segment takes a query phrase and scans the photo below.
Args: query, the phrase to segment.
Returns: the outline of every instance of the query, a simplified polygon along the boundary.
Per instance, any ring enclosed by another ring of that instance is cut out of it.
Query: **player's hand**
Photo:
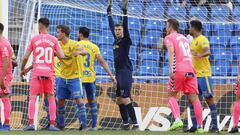
[[[23,78],[26,74],[26,72],[27,74],[26,69],[23,69],[20,74],[20,77]]]
[[[169,73],[169,77],[172,79],[174,79],[174,74],[172,70],[170,70]]]
[[[121,8],[123,12],[123,14],[127,14],[128,0],[122,0],[122,3]]]
[[[111,77],[112,81],[114,84],[115,86],[117,83],[117,79],[116,81],[115,77]]]
[[[75,57],[79,55],[79,51],[75,51],[71,54]]]
[[[107,14],[110,15],[112,14],[111,10],[112,6],[112,0],[108,0],[108,1]]]
[[[1,79],[0,84],[1,89],[4,90],[6,89],[6,87],[3,79]]]

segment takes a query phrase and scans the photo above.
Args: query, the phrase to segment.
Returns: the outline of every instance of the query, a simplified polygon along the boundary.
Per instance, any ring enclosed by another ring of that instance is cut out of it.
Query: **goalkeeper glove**
[[[123,12],[123,14],[127,14],[128,0],[122,0],[122,4],[121,8]]]
[[[112,4],[111,0],[110,1],[108,5],[107,12],[108,15],[112,15],[112,10],[111,12]]]

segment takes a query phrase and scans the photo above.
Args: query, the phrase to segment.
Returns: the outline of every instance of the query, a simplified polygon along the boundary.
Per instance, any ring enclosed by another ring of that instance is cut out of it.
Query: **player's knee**
[[[168,97],[176,97],[177,96],[177,92],[169,92],[168,95]]]
[[[214,100],[212,96],[213,95],[209,95],[211,96],[205,97],[205,101],[206,101],[208,105],[210,105],[214,104]]]
[[[122,104],[127,105],[130,103],[131,103],[131,99],[128,97],[126,98],[122,98]]]
[[[65,99],[59,99],[58,102],[58,106],[64,106],[65,102]]]
[[[77,104],[83,103],[83,99],[81,98],[75,98],[76,105]]]
[[[2,98],[9,97],[9,94],[6,94],[4,93],[0,95]]]
[[[240,101],[240,95],[236,95],[236,101]]]
[[[199,100],[198,95],[196,94],[189,94],[188,97],[189,103],[191,103],[191,104],[197,100]]]

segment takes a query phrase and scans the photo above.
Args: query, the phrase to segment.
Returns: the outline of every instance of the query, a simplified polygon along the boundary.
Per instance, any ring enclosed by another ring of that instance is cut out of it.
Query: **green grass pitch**
[[[0,135],[188,135],[187,133],[183,133],[179,131],[171,132],[163,132],[145,131],[125,131],[115,130],[97,131],[88,131],[86,132],[75,130],[72,131],[70,130],[66,131],[55,132],[43,131],[27,131],[29,132],[23,131],[16,131],[0,132]],[[218,135],[215,133],[216,134],[212,133],[213,134],[208,133],[204,133],[204,135]],[[226,132],[221,132],[221,135],[225,135],[229,133]],[[192,135],[195,135],[193,132]]]

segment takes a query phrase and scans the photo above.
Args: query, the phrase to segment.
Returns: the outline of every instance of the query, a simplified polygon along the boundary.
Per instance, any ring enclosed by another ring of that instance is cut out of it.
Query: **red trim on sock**
[[[9,119],[5,119],[4,123],[5,125],[9,125],[10,120]]]
[[[50,125],[54,125],[55,123],[54,119],[53,121],[52,119],[50,122]]]
[[[33,119],[29,119],[29,125],[33,125],[34,122]]]

